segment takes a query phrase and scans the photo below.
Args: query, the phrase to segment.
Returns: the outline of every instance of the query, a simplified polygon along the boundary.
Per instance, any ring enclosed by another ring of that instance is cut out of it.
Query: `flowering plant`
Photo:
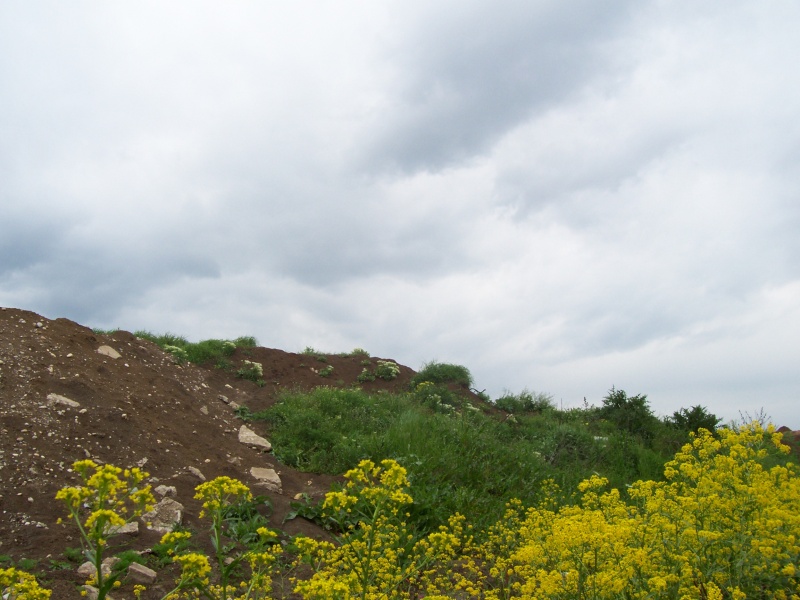
[[[110,465],[99,465],[89,459],[73,463],[73,469],[82,479],[83,485],[63,488],[57,492],[56,499],[64,502],[71,519],[77,524],[85,557],[94,565],[94,574],[86,583],[97,588],[99,600],[103,600],[111,589],[120,585],[121,570],[106,571],[102,566],[104,553],[109,538],[119,532],[120,528],[133,519],[152,509],[155,501],[149,486],[142,483],[148,474],[135,467],[126,470]]]

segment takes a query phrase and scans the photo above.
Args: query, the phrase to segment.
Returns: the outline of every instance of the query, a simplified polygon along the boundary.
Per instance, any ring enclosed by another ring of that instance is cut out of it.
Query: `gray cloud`
[[[368,147],[368,164],[380,167],[398,168],[402,171],[435,170],[462,162],[484,152],[505,133],[528,117],[572,96],[596,76],[597,69],[610,68],[603,44],[627,22],[630,2],[617,2],[601,6],[591,2],[572,3],[568,6],[552,2],[509,2],[498,5],[462,4],[424,16],[430,18],[393,50],[393,63],[402,65],[399,88],[376,124],[376,137]]]

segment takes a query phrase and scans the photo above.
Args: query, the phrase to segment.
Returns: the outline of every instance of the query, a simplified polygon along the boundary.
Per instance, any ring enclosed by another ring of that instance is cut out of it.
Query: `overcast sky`
[[[466,365],[491,397],[526,389],[550,394],[565,407],[600,403],[610,387],[646,395],[659,416],[699,403],[727,421],[764,410],[777,424],[800,428],[800,42],[800,3],[795,1],[421,1],[161,2],[4,0],[0,5],[0,305],[33,310],[49,318],[66,317],[88,326],[179,333],[193,340],[254,334],[261,345],[296,352],[307,346],[335,353],[359,347],[417,369],[430,359]]]

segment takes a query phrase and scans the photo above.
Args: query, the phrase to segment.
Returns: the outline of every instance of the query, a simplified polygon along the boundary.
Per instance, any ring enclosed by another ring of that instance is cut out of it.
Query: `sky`
[[[770,1],[419,0],[91,2],[6,0],[0,4],[0,305],[73,320],[89,327],[178,333],[193,341],[253,335],[263,347],[343,353],[358,347],[417,369],[430,360],[467,365],[478,389],[494,397],[526,390],[549,395],[562,408],[601,404],[611,387],[646,396],[659,417],[700,404],[727,422],[766,414],[775,424],[800,429],[800,307],[800,2]]]

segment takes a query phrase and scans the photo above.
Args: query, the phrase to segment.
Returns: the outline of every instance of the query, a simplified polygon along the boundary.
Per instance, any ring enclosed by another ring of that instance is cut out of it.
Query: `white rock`
[[[72,400],[64,396],[52,393],[47,395],[47,401],[48,405],[52,406],[56,404],[71,407],[78,407],[81,405],[76,401]]]
[[[109,528],[109,534],[114,535],[119,534],[123,534],[138,535],[139,531],[139,524],[135,520],[120,526],[113,526]]]
[[[168,496],[173,497],[177,497],[177,489],[173,486],[167,486],[162,484],[156,487],[154,491],[161,496],[164,497]]]
[[[135,583],[149,584],[154,582],[158,574],[153,570],[143,565],[134,562],[129,565],[128,570],[128,579]]]
[[[111,347],[106,345],[103,345],[97,349],[97,353],[110,357],[110,358],[117,359],[121,357],[121,354]]]
[[[187,469],[189,472],[202,481],[206,481],[206,477],[205,476],[198,468],[191,466],[187,467]]]
[[[277,493],[282,493],[282,483],[280,478],[274,469],[266,468],[252,467],[250,470],[251,475],[258,480],[257,484]]]
[[[242,425],[238,433],[238,440],[242,443],[263,448],[267,451],[271,451],[271,444],[265,438],[261,437],[244,425]]]

